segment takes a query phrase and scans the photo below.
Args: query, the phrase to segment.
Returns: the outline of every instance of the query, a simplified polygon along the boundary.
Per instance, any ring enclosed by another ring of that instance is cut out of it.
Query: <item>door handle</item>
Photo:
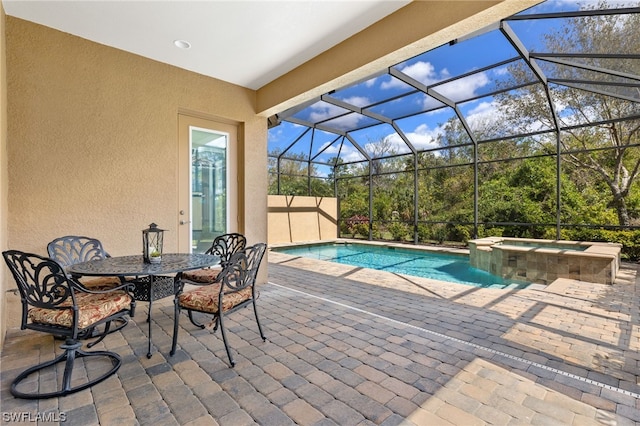
[[[192,222],[190,221],[188,221],[180,220],[179,224],[182,225],[188,224]]]

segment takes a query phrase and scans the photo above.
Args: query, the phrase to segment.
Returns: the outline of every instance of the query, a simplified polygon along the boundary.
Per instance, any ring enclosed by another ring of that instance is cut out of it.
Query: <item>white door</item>
[[[180,252],[202,253],[208,249],[216,236],[231,232],[237,232],[237,216],[237,167],[237,126],[187,115],[179,114],[179,188],[178,245]]]

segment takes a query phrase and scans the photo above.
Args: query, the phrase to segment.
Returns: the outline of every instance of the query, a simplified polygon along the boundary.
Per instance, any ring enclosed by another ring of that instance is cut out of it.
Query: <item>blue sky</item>
[[[394,119],[411,114],[416,114],[396,121],[398,126],[416,149],[421,150],[438,147],[437,139],[442,133],[442,125],[456,115],[450,107],[439,108],[443,104],[386,73],[345,88],[337,89],[330,95],[335,99],[359,107],[365,107],[388,99],[392,99],[366,110]],[[445,45],[400,63],[393,67],[421,83],[428,86],[519,56],[498,29],[451,45]],[[471,128],[486,128],[486,123],[502,119],[492,96],[483,96],[495,89],[498,83],[508,77],[507,65],[476,73],[456,81],[433,87],[437,92],[456,102],[473,97],[476,99],[458,105]],[[380,124],[355,131],[351,129],[379,122],[359,114],[344,114],[348,111],[338,106],[321,101],[296,113],[293,117],[312,122],[327,120],[326,124],[349,133],[369,154],[374,154],[376,142],[384,139],[398,153],[411,152],[390,124]],[[365,159],[348,141],[341,147],[339,142],[344,139],[335,134],[317,130],[305,132],[308,128],[287,122],[269,130],[268,152],[286,150],[297,138],[301,139],[286,152],[314,157],[321,162],[340,154],[345,161],[355,161]],[[542,35],[562,25],[564,19],[547,19],[531,21],[512,21],[508,23],[530,52],[545,52]],[[550,0],[522,13],[541,13],[578,10],[584,8],[592,8],[599,3],[592,1]],[[610,2],[609,7],[640,7],[640,1]],[[528,131],[537,131],[546,128],[540,123],[529,123]],[[503,129],[513,128],[515,135],[517,128],[504,124]]]

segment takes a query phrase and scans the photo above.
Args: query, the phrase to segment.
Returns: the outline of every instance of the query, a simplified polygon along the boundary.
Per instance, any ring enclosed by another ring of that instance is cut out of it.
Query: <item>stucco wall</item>
[[[179,218],[177,177],[178,173],[178,112],[235,122],[239,125],[240,163],[239,191],[243,198],[239,202],[242,228],[250,243],[267,240],[266,147],[267,130],[266,119],[255,114],[255,91],[190,72],[15,18],[6,17],[9,182],[8,203],[8,247],[45,254],[47,242],[58,236],[69,234],[89,235],[100,239],[113,256],[140,252],[141,230],[153,221],[169,231],[165,235],[165,250],[177,252],[177,231]],[[266,260],[261,269],[261,280],[266,280]]]
[[[8,204],[8,176],[7,153],[7,114],[6,81],[5,28],[5,12],[0,2],[0,252],[6,250],[7,246],[7,226]],[[3,261],[0,259],[0,348],[4,342],[7,314],[5,307],[6,292],[9,287],[8,282],[8,270]]]
[[[337,238],[337,199],[326,197],[310,197],[275,195],[268,195],[268,244],[308,241],[328,240]]]

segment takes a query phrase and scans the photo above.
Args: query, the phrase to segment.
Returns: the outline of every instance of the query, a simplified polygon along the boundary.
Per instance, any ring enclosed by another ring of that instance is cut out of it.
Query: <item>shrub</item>
[[[478,231],[478,236],[479,238],[490,237],[499,237],[503,236],[504,232],[504,228],[501,227],[479,226]]]
[[[429,241],[430,237],[430,230],[428,225],[420,224],[419,224],[417,229],[419,242],[425,242]]]
[[[391,233],[393,240],[398,241],[405,241],[408,234],[408,227],[405,223],[401,222],[394,222],[388,227],[388,231]]]
[[[466,244],[471,237],[471,231],[469,226],[457,224],[455,225],[449,224],[447,227],[446,237],[448,241],[462,242]]]
[[[640,230],[610,230],[585,228],[587,229],[581,229],[561,230],[561,237],[564,239],[578,241],[584,241],[605,242],[618,243],[622,244],[621,258],[631,261],[636,261],[640,260]]]
[[[353,231],[354,235],[359,235],[368,238],[369,234],[369,227],[368,220],[365,224],[365,222],[360,222],[353,225]]]
[[[369,233],[369,218],[365,216],[361,215],[354,215],[345,220],[344,222],[347,233],[351,234],[353,239],[357,235],[368,237]]]

